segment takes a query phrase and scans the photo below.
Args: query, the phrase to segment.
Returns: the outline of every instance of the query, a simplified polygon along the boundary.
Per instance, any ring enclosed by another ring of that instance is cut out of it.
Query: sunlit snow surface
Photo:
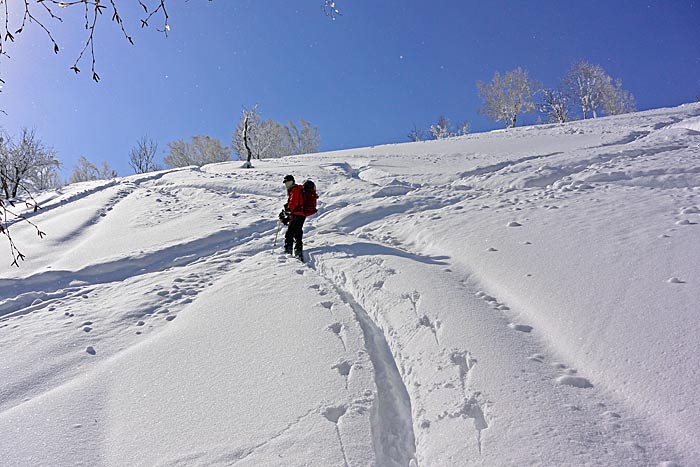
[[[48,236],[41,241],[26,223],[12,226],[13,237],[28,258],[19,269],[11,267],[8,245],[0,247],[5,266],[0,269],[0,463],[4,466],[617,466],[700,466],[700,105],[696,104],[603,119],[492,132],[439,141],[392,145],[261,161],[249,170],[234,162],[76,185],[38,196],[43,209],[31,218]],[[288,173],[317,182],[320,212],[306,223],[307,266],[281,253],[281,235],[273,249],[277,215],[285,199],[282,177]]]

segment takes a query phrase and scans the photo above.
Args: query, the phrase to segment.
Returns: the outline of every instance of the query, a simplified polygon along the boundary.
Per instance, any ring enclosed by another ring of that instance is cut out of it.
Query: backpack
[[[306,180],[302,186],[303,214],[305,216],[310,216],[317,213],[317,202],[318,196],[316,192],[316,188],[314,182],[310,180]]]

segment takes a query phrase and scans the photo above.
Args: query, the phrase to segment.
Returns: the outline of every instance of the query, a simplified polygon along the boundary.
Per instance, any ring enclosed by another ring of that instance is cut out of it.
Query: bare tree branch
[[[84,24],[87,36],[82,49],[70,69],[77,73],[81,72],[79,65],[88,51],[90,52],[92,79],[98,83],[100,77],[96,71],[95,46],[95,30],[97,26],[97,19],[106,11],[111,10],[111,20],[119,26],[125,38],[130,44],[134,44],[133,38],[127,31],[124,19],[119,12],[118,5],[124,5],[125,0],[21,0],[24,8],[20,27],[13,31],[11,23],[12,15],[22,10],[14,4],[10,8],[10,2],[19,2],[20,0],[0,0],[0,16],[4,15],[4,20],[0,26],[0,56],[9,57],[6,52],[6,43],[15,41],[15,37],[23,32],[28,24],[34,24],[46,33],[56,55],[61,49],[52,32],[53,27],[52,20],[63,24],[63,18],[55,12],[56,8],[69,10],[78,5],[82,5],[84,10]],[[169,0],[137,0],[139,5],[143,8],[145,16],[139,19],[141,28],[148,27],[151,20],[155,17],[160,17],[162,21],[162,27],[156,27],[156,31],[164,33],[167,37],[170,30],[169,17],[167,6]],[[323,0],[322,8],[324,13],[334,21],[340,14],[334,0]]]

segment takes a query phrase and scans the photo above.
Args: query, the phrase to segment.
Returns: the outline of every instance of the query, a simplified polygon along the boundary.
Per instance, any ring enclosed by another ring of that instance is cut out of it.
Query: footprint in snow
[[[528,325],[522,324],[512,323],[507,324],[510,328],[520,332],[529,333],[533,330],[533,327]]]
[[[677,284],[682,284],[686,283],[686,282],[677,277],[673,277],[667,280],[668,283]]]
[[[91,355],[96,355],[96,351],[93,346],[89,346],[85,349],[86,353],[87,353]]]
[[[574,387],[583,389],[588,388],[592,388],[593,384],[587,379],[583,377],[579,376],[568,375],[564,375],[557,378],[556,381],[559,385],[566,385]]]
[[[327,329],[331,331],[336,335],[339,336],[343,329],[343,327],[342,323],[340,323],[336,322],[328,326]]]
[[[348,361],[343,361],[330,367],[337,370],[340,375],[344,377],[345,381],[345,386],[347,390],[348,387],[348,381],[350,372],[352,368],[352,364]]]
[[[320,302],[319,305],[326,309],[331,310],[334,304],[333,302],[329,301],[322,301],[324,302]]]
[[[507,223],[508,228],[509,227],[520,227],[523,225],[518,222],[514,221]]]
[[[341,406],[329,407],[322,409],[322,414],[327,420],[336,424],[338,423],[340,418],[347,412],[347,406],[343,405],[339,405]]]
[[[336,337],[340,340],[344,350],[346,351],[347,349],[343,338],[341,334],[344,329],[344,327],[342,323],[337,322],[332,324],[327,327],[327,330],[331,331]]]

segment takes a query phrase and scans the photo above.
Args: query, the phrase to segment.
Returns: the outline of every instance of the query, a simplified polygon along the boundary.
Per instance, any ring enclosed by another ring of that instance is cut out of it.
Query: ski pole
[[[280,229],[281,229],[281,220],[278,220],[278,225],[274,240],[273,244],[273,248],[276,247],[276,243]]]

